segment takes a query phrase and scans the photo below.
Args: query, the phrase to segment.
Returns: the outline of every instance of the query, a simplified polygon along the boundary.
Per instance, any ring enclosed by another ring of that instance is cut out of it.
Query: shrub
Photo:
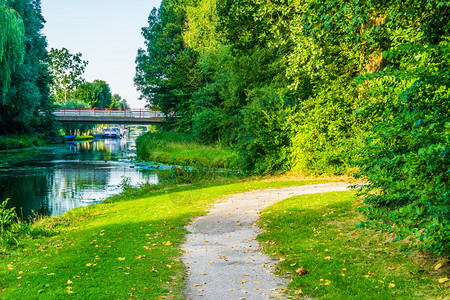
[[[372,89],[371,93],[379,96],[381,101],[367,108],[368,112],[381,111],[383,118],[372,130],[372,136],[368,138],[365,146],[359,151],[361,155],[357,162],[360,169],[358,176],[368,179],[369,183],[359,191],[364,198],[365,205],[362,209],[370,220],[361,225],[371,225],[395,231],[400,239],[408,239],[418,242],[417,247],[434,253],[446,255],[450,254],[450,194],[448,189],[450,161],[449,157],[450,127],[450,86],[448,42],[442,42],[439,46],[417,47],[411,54],[411,48],[404,47],[402,52],[396,53],[406,61],[400,65],[403,69],[396,67],[377,74],[373,80],[380,89]],[[415,66],[414,74],[408,70],[411,65]],[[386,53],[387,58],[391,53]]]
[[[250,96],[252,100],[250,104],[243,109],[243,118],[238,139],[238,147],[243,168],[250,172],[258,174],[272,174],[289,170],[288,158],[290,141],[289,118],[293,112],[293,108],[285,107],[283,96],[266,89],[260,89],[252,92]]]

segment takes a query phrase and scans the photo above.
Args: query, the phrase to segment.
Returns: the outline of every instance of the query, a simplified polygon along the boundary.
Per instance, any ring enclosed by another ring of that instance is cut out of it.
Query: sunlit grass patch
[[[70,296],[76,299],[158,299],[163,296],[182,299],[184,266],[179,258],[181,254],[180,246],[186,233],[184,226],[198,216],[205,214],[211,204],[225,195],[257,189],[317,183],[318,181],[289,182],[265,181],[241,181],[233,183],[222,181],[167,187],[159,190],[142,192],[130,190],[108,202],[72,210],[60,217],[41,220],[40,226],[46,226],[54,232],[55,236],[45,238],[25,239],[15,251],[7,251],[0,255],[0,299],[62,299]]]
[[[427,259],[417,260],[417,255],[408,255],[398,252],[401,245],[392,242],[393,236],[368,229],[356,229],[362,218],[355,210],[360,204],[352,192],[334,192],[333,193],[306,195],[294,197],[278,203],[269,208],[262,214],[261,223],[265,231],[257,239],[265,245],[266,252],[280,260],[278,267],[280,273],[290,275],[292,280],[289,286],[290,293],[297,296],[322,297],[333,299],[391,299],[395,298],[436,299],[444,299],[448,294],[448,283],[439,283],[438,279],[447,277],[448,264],[435,269],[439,262],[438,258],[428,256]]]
[[[191,166],[217,168],[231,168],[235,166],[236,157],[236,153],[230,149],[219,145],[205,145],[194,141],[192,137],[186,134],[165,132],[163,133],[147,133],[137,139],[137,155],[140,160],[149,161],[153,161],[170,164],[177,164],[182,165],[186,164]]]

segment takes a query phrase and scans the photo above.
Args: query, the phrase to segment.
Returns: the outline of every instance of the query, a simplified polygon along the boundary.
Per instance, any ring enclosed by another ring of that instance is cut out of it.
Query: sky
[[[43,32],[47,39],[49,48],[67,48],[71,54],[82,53],[82,59],[89,62],[83,76],[89,83],[97,79],[106,81],[109,85],[113,94],[118,94],[127,101],[131,108],[141,108],[145,106],[145,100],[138,100],[140,94],[134,86],[133,81],[135,74],[135,59],[139,48],[145,48],[144,39],[141,34],[141,28],[147,25],[148,16],[154,7],[159,8],[161,0],[42,0],[41,6],[43,15],[46,21]]]

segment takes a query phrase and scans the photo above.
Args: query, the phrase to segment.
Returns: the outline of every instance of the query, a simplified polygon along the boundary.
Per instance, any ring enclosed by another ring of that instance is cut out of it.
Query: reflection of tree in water
[[[72,190],[76,190],[81,187],[86,185],[93,186],[102,186],[108,183],[109,179],[109,174],[108,165],[102,162],[97,162],[87,163],[79,161],[81,162],[67,163],[64,167],[57,170],[57,176],[64,182],[66,187],[70,187]]]
[[[137,184],[148,181],[154,184],[158,184],[158,178],[156,174],[148,174],[131,167],[131,165],[124,162],[123,158],[129,159],[128,147],[133,144],[133,140],[119,139],[110,139],[95,141],[69,144],[65,147],[56,147],[21,151],[17,153],[8,153],[2,156],[2,160],[7,162],[0,168],[0,202],[11,197],[10,206],[21,207],[18,213],[26,218],[35,213],[43,215],[59,215],[73,208],[98,202],[120,191],[119,187],[123,176],[130,178],[133,184]]]
[[[51,212],[49,206],[49,200],[48,190],[52,183],[53,179],[53,170],[39,170],[32,172],[23,172],[20,174],[16,174],[13,176],[0,176],[0,198],[3,202],[7,197],[11,199],[8,204],[9,207],[16,207],[18,215],[24,218],[37,214],[42,215],[49,215]]]
[[[85,142],[69,143],[68,146],[71,152],[77,154],[79,159],[92,159],[94,153],[95,154],[95,158],[101,160],[108,161],[112,159],[114,154],[120,153],[128,150],[128,144],[126,139],[105,139],[95,141]]]

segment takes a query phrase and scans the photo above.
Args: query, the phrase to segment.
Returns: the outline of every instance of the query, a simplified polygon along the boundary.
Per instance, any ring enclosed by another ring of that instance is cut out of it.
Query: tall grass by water
[[[152,161],[169,164],[184,165],[206,168],[227,168],[229,169],[237,167],[237,153],[228,148],[218,144],[212,145],[201,144],[195,141],[190,135],[181,133],[159,132],[161,133],[147,133],[139,137],[136,142],[137,152],[138,159],[142,161]]]
[[[43,135],[10,135],[8,136],[0,136],[0,150],[4,150],[17,149],[33,147],[38,146],[43,146],[49,142],[47,137]]]

